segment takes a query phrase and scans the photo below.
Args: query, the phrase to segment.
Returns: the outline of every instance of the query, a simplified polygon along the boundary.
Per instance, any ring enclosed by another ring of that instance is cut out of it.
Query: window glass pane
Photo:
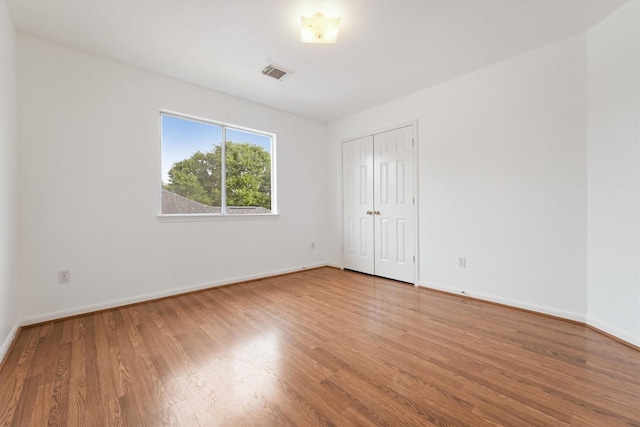
[[[222,127],[214,124],[162,114],[162,177],[163,185],[162,214],[215,213],[221,213],[222,179],[221,175],[222,159]]]
[[[223,125],[161,113],[162,161],[162,214],[228,214],[235,215],[258,214],[270,214],[272,210],[272,157],[273,143],[271,135],[237,129]],[[222,176],[222,169],[226,169],[226,175]],[[223,145],[223,134],[226,141]]]
[[[226,127],[226,181],[227,213],[232,214],[262,214],[271,212],[271,160],[272,140],[270,136]]]

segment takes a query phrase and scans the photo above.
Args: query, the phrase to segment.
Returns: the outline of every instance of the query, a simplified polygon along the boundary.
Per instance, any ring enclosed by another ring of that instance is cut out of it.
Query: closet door
[[[345,268],[369,274],[375,274],[374,263],[373,187],[373,136],[369,136],[343,143],[343,264]]]
[[[413,127],[410,126],[374,135],[374,215],[375,257],[374,266],[375,274],[380,276],[411,283],[415,283],[415,237],[416,233],[414,216],[415,186]]]
[[[411,283],[415,283],[415,179],[413,127],[409,126],[343,143],[343,266],[348,269]]]

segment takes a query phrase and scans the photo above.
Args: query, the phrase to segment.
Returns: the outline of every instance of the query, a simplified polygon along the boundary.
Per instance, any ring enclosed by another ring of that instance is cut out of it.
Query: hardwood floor
[[[417,288],[384,279],[328,268],[323,268],[119,308],[23,329],[0,374],[0,426],[149,426],[172,425],[195,426],[379,425],[400,426],[565,426],[640,426],[640,353],[590,329],[564,321]]]

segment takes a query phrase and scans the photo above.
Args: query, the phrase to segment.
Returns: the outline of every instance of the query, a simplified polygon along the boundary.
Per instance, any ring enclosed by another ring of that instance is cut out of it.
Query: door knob
[[[366,212],[367,215],[371,215],[374,213],[370,210],[369,210],[367,211]]]
[[[378,210],[374,210],[373,213],[375,215],[380,215],[380,211]]]

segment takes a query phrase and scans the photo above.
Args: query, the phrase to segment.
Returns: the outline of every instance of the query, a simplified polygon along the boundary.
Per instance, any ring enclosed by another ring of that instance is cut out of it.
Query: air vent
[[[279,80],[283,80],[287,76],[294,72],[278,65],[272,63],[264,67],[261,72],[265,75],[273,78]]]

